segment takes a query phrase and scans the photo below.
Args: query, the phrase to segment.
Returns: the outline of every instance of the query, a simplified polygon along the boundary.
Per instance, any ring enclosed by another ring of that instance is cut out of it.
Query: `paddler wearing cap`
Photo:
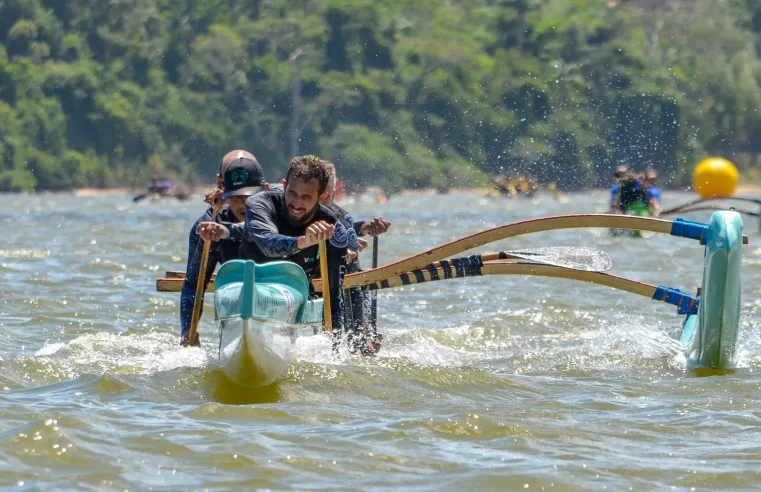
[[[213,210],[210,206],[192,227],[189,236],[189,248],[185,279],[182,287],[180,305],[181,339],[180,344],[184,346],[189,344],[189,335],[195,297],[195,292],[201,265],[203,242],[199,240],[202,232],[201,224],[212,221],[221,224],[232,224],[244,222],[246,213],[246,199],[260,191],[268,190],[269,186],[264,180],[263,171],[255,156],[244,150],[235,150],[226,154],[221,161],[217,182],[218,189],[208,194],[206,198],[208,202],[226,200],[217,216],[213,218]],[[240,241],[233,238],[213,243],[208,255],[205,282],[208,283],[217,265],[239,257]],[[197,335],[193,345],[199,345],[199,339]]]
[[[308,155],[293,157],[284,180],[284,190],[270,190],[251,197],[246,201],[246,216],[244,224],[227,224],[208,221],[199,224],[199,234],[206,240],[223,241],[238,237],[241,242],[241,258],[252,260],[259,264],[280,260],[290,261],[300,266],[310,280],[319,276],[319,242],[326,241],[328,280],[334,342],[340,340],[344,327],[344,301],[342,285],[346,267],[347,249],[358,250],[356,235],[351,235],[332,209],[320,204],[320,200],[326,198],[329,173],[322,160],[315,156]],[[310,282],[310,295],[316,295]]]

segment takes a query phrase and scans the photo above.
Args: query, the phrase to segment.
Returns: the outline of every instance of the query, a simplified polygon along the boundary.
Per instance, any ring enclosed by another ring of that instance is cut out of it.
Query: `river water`
[[[334,357],[323,340],[304,339],[286,377],[273,387],[245,392],[228,384],[214,367],[215,348],[179,349],[178,293],[156,293],[155,280],[166,270],[184,269],[189,228],[205,207],[198,201],[133,204],[130,196],[87,197],[2,195],[0,219],[0,486],[30,489],[158,490],[251,488],[456,489],[752,489],[761,482],[761,240],[756,219],[745,219],[751,244],[744,248],[743,308],[739,368],[721,374],[687,371],[677,343],[681,322],[674,307],[599,286],[563,280],[507,276],[461,279],[383,291],[379,298],[379,324],[387,339],[377,358]],[[473,196],[395,196],[383,205],[357,203],[345,206],[358,218],[381,214],[394,222],[391,231],[380,239],[382,264],[495,225],[540,216],[604,211],[607,196],[600,192],[574,195],[565,203],[545,196],[532,201]],[[549,232],[514,238],[476,250],[489,251],[556,245],[587,245],[605,249],[614,260],[614,274],[694,291],[701,279],[702,248],[694,241],[657,235],[643,239],[611,238],[603,228]],[[210,302],[199,330],[207,340],[215,336]],[[692,194],[665,194],[666,207],[692,198]],[[708,220],[705,212],[687,216],[695,220]],[[360,260],[370,265],[369,251]]]

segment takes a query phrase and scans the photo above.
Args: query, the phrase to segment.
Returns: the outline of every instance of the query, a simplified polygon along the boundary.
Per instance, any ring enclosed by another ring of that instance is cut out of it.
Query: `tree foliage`
[[[214,175],[221,155],[233,148],[250,148],[259,158],[272,182],[281,177],[293,152],[319,154],[335,161],[343,179],[361,185],[378,185],[392,191],[408,187],[447,187],[479,184],[498,174],[529,173],[567,189],[606,184],[614,167],[624,161],[635,168],[655,167],[674,185],[684,184],[694,163],[708,154],[720,154],[746,167],[757,165],[761,150],[761,6],[753,0],[253,0],[0,0],[0,190],[48,190],[144,183],[156,172],[190,181]]]

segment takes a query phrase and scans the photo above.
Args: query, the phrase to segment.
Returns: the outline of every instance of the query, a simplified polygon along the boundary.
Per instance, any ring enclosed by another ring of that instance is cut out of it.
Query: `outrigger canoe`
[[[672,221],[642,217],[600,214],[559,216],[528,220],[496,227],[437,247],[414,256],[371,270],[349,275],[344,279],[344,288],[363,286],[374,290],[425,282],[483,275],[516,275],[564,278],[603,285],[677,306],[678,313],[683,316],[681,346],[690,368],[732,368],[735,364],[739,330],[742,247],[747,240],[742,234],[743,224],[740,214],[729,210],[713,213],[709,224],[680,220]],[[219,327],[219,359],[221,368],[233,381],[245,386],[261,386],[276,382],[286,371],[292,358],[294,341],[301,336],[320,334],[323,308],[321,299],[309,300],[309,282],[303,271],[293,263],[279,262],[257,265],[251,261],[235,260],[222,265],[215,279],[215,314]],[[451,255],[506,238],[535,232],[582,227],[619,228],[655,232],[696,240],[705,246],[702,285],[695,295],[675,288],[648,284],[602,272],[568,268],[510,256],[503,253],[471,256],[446,260]],[[157,284],[159,291],[178,291],[182,278],[160,278]],[[314,290],[319,293],[323,287],[317,278],[313,283]]]

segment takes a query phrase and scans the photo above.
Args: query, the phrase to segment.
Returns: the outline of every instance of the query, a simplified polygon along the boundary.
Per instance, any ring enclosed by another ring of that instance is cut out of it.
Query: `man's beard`
[[[286,202],[286,211],[285,215],[286,219],[290,226],[295,227],[301,226],[306,224],[310,222],[314,217],[319,206],[319,202],[315,204],[313,209],[309,211],[300,219],[295,219],[290,216],[289,206]]]

